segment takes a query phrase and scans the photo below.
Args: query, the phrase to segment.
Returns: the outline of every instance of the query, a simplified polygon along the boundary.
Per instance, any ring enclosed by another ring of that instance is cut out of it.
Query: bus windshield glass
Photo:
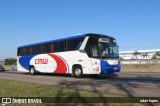
[[[102,39],[99,39],[100,51],[101,58],[118,58],[119,56],[119,49],[117,44],[115,40],[111,40],[111,41],[108,39],[109,40],[105,39],[105,41],[103,37]]]

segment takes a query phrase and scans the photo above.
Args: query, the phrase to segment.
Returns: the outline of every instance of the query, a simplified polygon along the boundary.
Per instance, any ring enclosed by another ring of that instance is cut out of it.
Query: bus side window
[[[53,51],[55,52],[59,52],[59,46],[58,42],[54,42],[53,44],[54,46]]]
[[[36,54],[40,54],[41,52],[41,45],[37,45],[36,47],[35,45],[35,51],[34,49],[35,53]]]
[[[26,50],[26,54],[24,55],[30,55],[30,47],[27,47]]]
[[[18,47],[17,56],[21,56],[20,51],[20,47],[19,49]]]
[[[42,44],[41,47],[41,53],[44,53],[44,49]]]
[[[23,55],[26,55],[26,48],[23,48]]]
[[[20,48],[20,55],[23,56],[23,48]]]
[[[32,47],[30,47],[30,54],[32,54]]]
[[[82,42],[81,40],[77,46],[76,50],[78,50],[80,47],[82,43]]]
[[[65,51],[66,47],[66,41],[62,41],[60,42],[59,43],[59,52],[61,52]]]
[[[50,52],[52,53],[54,49],[54,46],[52,42],[50,45]]]
[[[32,54],[36,54],[36,46],[32,46]]]
[[[93,46],[92,49],[92,57],[98,57],[98,50],[97,46]]]
[[[80,38],[76,39],[73,39],[68,41],[68,48],[70,51],[74,50],[78,50],[80,46],[82,43],[82,39]]]
[[[47,43],[46,45],[45,43],[45,53],[51,53],[51,48],[50,47],[51,43]]]
[[[93,50],[92,50],[94,46],[98,47],[98,41],[97,38],[94,38],[94,37],[89,37],[89,39],[86,45],[85,50],[87,54],[90,58],[95,56],[93,56]],[[97,52],[99,51],[97,50]],[[94,52],[95,53],[95,51]],[[98,53],[97,54],[98,54]],[[96,55],[96,54],[95,54]],[[96,57],[97,57],[97,56]]]
[[[68,41],[65,41],[65,51],[68,51]]]

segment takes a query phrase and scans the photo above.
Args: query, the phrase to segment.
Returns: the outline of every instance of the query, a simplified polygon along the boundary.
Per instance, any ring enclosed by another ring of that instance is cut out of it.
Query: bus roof
[[[100,34],[88,33],[86,34],[81,34],[80,36],[80,34],[73,36],[59,39],[52,40],[43,42],[35,43],[26,45],[20,46],[17,48],[29,47],[30,46],[34,46],[47,43],[55,42],[60,41],[73,39],[77,38],[81,38],[87,36],[97,36],[106,37],[114,39],[116,39],[110,36]]]

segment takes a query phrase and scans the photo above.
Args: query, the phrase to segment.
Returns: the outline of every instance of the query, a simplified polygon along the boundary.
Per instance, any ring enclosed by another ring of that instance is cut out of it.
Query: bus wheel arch
[[[36,74],[34,65],[30,65],[29,72],[29,74],[34,75]]]
[[[80,64],[76,64],[72,66],[72,75],[77,78],[82,78],[83,76],[83,70],[81,65]]]

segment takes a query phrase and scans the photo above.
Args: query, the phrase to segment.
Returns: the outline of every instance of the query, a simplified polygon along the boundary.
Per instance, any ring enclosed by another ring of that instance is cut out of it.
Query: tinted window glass
[[[54,44],[52,43],[49,45],[50,49],[50,53],[52,53],[54,49]]]
[[[45,45],[45,51],[46,53],[50,53],[51,52],[50,48],[51,50],[50,45],[52,44],[49,43]]]
[[[41,45],[37,45],[36,47],[35,45],[35,54],[40,54],[41,52]]]
[[[46,53],[46,45],[41,45],[41,54]]]
[[[24,55],[23,48],[20,48],[20,56],[23,56]]]
[[[93,37],[89,37],[89,39],[86,45],[85,50],[87,54],[89,57],[93,57],[99,54],[95,54],[98,53],[98,39]]]
[[[68,43],[68,49],[71,50],[78,50],[80,46],[82,43],[82,38],[80,38],[78,39],[69,40]]]
[[[74,38],[76,39],[61,41],[55,42],[43,44],[36,45],[28,47],[19,48],[17,52],[17,55],[33,55],[47,53],[57,52],[61,52],[71,50],[69,51],[74,50],[78,50],[82,43],[83,38]]]
[[[53,52],[58,52],[59,51],[58,47],[59,48],[58,42],[54,42],[53,45]]]
[[[17,51],[17,56],[20,56],[21,55],[20,50],[20,48],[18,48]]]
[[[27,47],[26,55],[31,55],[30,52],[30,48],[32,47]]]
[[[36,46],[32,46],[32,54],[36,54]]]
[[[25,48],[23,48],[23,55],[27,55],[26,54],[27,49]]]
[[[59,52],[62,52],[66,50],[66,42],[65,41],[61,41],[60,43],[59,41]]]
[[[33,53],[33,49],[34,48],[30,47],[30,55],[34,54]]]

